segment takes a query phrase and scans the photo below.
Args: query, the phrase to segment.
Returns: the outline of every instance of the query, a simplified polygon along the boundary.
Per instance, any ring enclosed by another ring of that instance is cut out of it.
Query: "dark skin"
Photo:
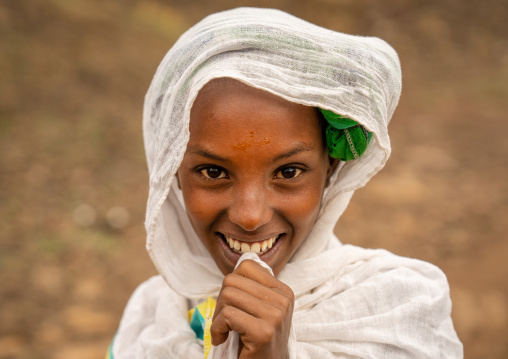
[[[217,345],[224,343],[232,329],[240,334],[239,358],[286,358],[294,301],[293,291],[256,262],[248,260],[241,263],[235,271],[235,265],[245,248],[257,251],[261,259],[271,267],[275,275],[280,272],[308,235],[317,217],[324,188],[337,162],[328,156],[322,137],[322,128],[315,108],[296,104],[229,78],[210,81],[199,93],[192,107],[190,123],[190,139],[178,175],[189,218],[198,236],[225,277],[219,296],[211,328],[212,344]],[[242,245],[242,249],[234,248],[234,241]]]
[[[212,344],[218,345],[226,341],[229,331],[234,330],[238,332],[240,336],[239,358],[288,358],[287,346],[294,303],[294,296],[291,288],[278,280],[256,262],[249,260],[244,260],[234,272],[226,276],[220,293],[211,328]]]

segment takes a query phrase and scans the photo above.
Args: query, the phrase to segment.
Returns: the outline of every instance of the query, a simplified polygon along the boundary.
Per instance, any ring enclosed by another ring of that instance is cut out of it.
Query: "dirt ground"
[[[454,323],[468,359],[508,358],[508,242],[506,238],[508,208],[507,123],[508,68],[507,1],[458,1],[390,0],[379,2],[363,0],[265,1],[249,2],[220,0],[213,2],[158,1],[40,0],[22,1],[0,0],[0,264],[0,358],[102,358],[115,331],[124,307],[136,285],[156,273],[144,249],[144,211],[147,194],[147,173],[142,142],[141,119],[143,97],[159,61],[181,33],[206,14],[241,5],[276,7],[323,26],[345,32],[383,37],[398,50],[403,67],[404,87],[400,105],[391,124],[393,154],[386,167],[365,188],[358,191],[335,229],[342,241],[372,248],[385,248],[397,254],[426,260],[439,266],[450,279]]]

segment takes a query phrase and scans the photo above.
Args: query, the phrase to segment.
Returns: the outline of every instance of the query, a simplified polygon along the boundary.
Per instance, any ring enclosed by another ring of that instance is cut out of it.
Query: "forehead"
[[[213,80],[208,83],[200,90],[191,110],[190,131],[191,135],[190,142],[217,139],[221,141],[240,141],[245,140],[245,136],[254,137],[252,141],[260,141],[264,139],[270,142],[281,139],[306,142],[306,144],[317,145],[322,143],[322,128],[321,121],[315,108],[293,103],[271,93],[252,87],[233,79],[224,78]]]

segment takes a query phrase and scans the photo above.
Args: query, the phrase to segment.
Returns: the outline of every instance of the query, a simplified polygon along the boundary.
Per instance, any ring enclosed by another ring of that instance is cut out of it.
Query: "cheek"
[[[322,200],[324,190],[327,179],[328,166],[326,166],[328,157],[326,154],[326,158],[318,162],[323,165],[318,167],[309,180],[306,186],[293,197],[292,205],[290,207],[294,220],[297,224],[295,227],[304,232],[299,234],[306,236],[314,224],[319,212]]]
[[[319,186],[309,186],[298,193],[294,194],[286,205],[286,213],[296,230],[301,231],[308,232],[314,223],[318,214],[321,202],[322,192],[322,188]],[[305,235],[308,233],[299,233]]]
[[[208,228],[221,211],[220,206],[220,200],[219,196],[214,195],[209,192],[195,187],[188,186],[182,189],[188,215],[196,231],[199,231]]]

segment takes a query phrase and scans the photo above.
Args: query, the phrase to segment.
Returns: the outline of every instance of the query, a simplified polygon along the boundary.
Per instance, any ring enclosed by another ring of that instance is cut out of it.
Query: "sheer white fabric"
[[[398,102],[401,89],[400,65],[395,51],[381,39],[347,35],[327,30],[277,10],[241,8],[209,16],[183,34],[167,54],[157,70],[145,99],[143,130],[150,177],[150,189],[146,214],[147,249],[160,274],[141,285],[129,301],[114,343],[114,358],[202,358],[202,350],[187,322],[188,301],[217,295],[224,277],[196,235],[187,217],[181,193],[173,179],[183,157],[189,137],[190,108],[199,90],[213,78],[230,77],[294,102],[330,110],[353,119],[365,126],[374,136],[365,154],[359,159],[345,163],[333,175],[325,192],[317,222],[308,237],[278,277],[292,288],[296,297],[290,344],[290,358],[462,358],[462,346],[455,333],[450,316],[451,308],[447,280],[440,270],[426,262],[398,257],[383,250],[369,250],[342,244],[333,234],[334,225],[347,206],[354,191],[362,186],[385,165],[391,151],[387,126]]]

